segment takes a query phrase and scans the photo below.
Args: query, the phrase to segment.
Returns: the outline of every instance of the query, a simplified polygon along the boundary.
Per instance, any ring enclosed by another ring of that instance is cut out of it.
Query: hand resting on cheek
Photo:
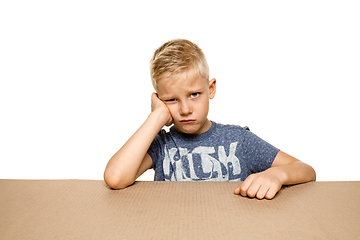
[[[159,99],[158,95],[156,93],[152,93],[151,102],[151,111],[153,112],[158,111],[162,114],[165,115],[168,120],[167,121],[164,125],[168,126],[172,125],[173,120],[169,110],[165,103]]]

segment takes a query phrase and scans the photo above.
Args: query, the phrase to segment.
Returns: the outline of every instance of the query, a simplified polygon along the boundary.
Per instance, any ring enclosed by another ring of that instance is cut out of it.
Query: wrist
[[[149,118],[154,119],[156,123],[158,123],[160,127],[161,128],[166,125],[169,120],[169,113],[161,111],[162,110],[154,110],[154,111],[150,113]]]
[[[282,171],[284,170],[280,168],[282,167],[275,167],[274,170],[276,170],[276,176],[280,182],[282,186],[283,185],[286,184],[288,181],[288,175],[286,171]]]
[[[282,185],[286,184],[288,180],[288,176],[286,172],[280,167],[272,167],[267,170],[271,172],[271,175],[277,179],[281,185]]]

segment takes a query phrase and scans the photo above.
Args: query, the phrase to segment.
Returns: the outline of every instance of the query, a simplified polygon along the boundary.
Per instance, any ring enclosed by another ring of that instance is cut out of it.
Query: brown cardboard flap
[[[233,194],[233,190],[238,186],[240,182],[137,182],[124,190],[110,190],[103,181],[77,180],[0,180],[0,239],[165,239],[264,239],[360,239],[360,182],[315,182],[286,187],[281,190],[273,200],[261,200],[246,198]]]

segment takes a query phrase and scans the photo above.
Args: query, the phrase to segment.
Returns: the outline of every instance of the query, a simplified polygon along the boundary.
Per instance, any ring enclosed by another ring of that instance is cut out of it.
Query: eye
[[[189,96],[192,98],[195,98],[199,96],[201,94],[198,92],[197,93],[193,93]]]
[[[175,99],[166,99],[168,100],[164,100],[164,101],[169,103],[174,102],[177,100]]]

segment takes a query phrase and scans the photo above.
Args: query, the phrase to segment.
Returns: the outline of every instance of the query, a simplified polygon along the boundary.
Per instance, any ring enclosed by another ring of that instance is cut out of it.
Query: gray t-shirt
[[[155,171],[154,181],[244,181],[250,174],[264,171],[270,167],[279,150],[252,133],[247,127],[243,128],[235,125],[225,125],[212,122],[211,128],[204,133],[196,135],[191,135],[180,133],[173,126],[168,133],[162,129],[156,136],[148,150],[148,154],[151,156],[153,163],[152,167]]]

